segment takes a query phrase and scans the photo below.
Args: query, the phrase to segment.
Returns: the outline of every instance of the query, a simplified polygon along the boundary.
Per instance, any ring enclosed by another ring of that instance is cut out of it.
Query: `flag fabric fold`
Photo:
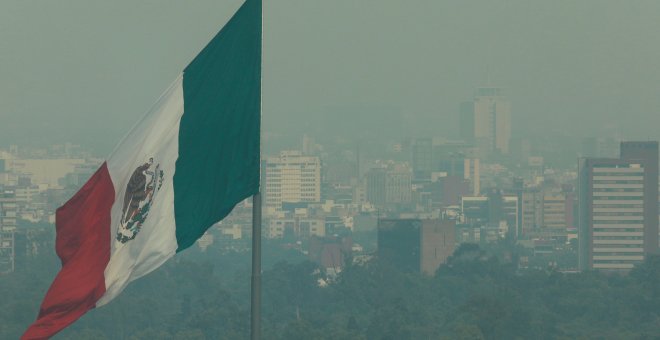
[[[211,226],[225,217],[237,203],[259,191],[261,90],[261,45],[262,33],[261,0],[247,0],[225,26],[184,70],[149,111],[133,128],[91,178],[56,214],[56,251],[62,262],[62,267],[44,298],[37,320],[25,332],[22,339],[40,339],[49,338],[75,321],[90,309],[109,303],[132,281],[153,271],[178,252],[190,247]]]

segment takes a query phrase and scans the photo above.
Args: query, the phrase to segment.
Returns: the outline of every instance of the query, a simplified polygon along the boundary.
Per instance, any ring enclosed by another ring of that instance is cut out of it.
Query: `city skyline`
[[[239,0],[185,2],[64,0],[55,2],[9,0],[0,3],[0,296],[0,338],[151,339],[272,339],[653,339],[659,327],[660,239],[660,129],[660,67],[660,4],[605,0],[529,2],[525,0],[463,1],[337,0],[332,2]]]

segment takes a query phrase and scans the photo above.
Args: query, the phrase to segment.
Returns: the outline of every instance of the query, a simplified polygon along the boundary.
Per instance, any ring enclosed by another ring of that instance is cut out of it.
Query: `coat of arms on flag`
[[[116,237],[117,241],[122,244],[134,239],[136,237],[148,215],[154,198],[162,186],[164,176],[164,172],[160,168],[160,164],[153,166],[154,161],[151,157],[149,161],[138,167],[134,171],[131,176],[125,192],[123,204],[122,215]]]

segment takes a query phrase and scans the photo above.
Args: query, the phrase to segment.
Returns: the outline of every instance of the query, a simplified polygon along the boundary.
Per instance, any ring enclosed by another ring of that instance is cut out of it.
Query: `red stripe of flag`
[[[104,271],[110,259],[111,243],[111,210],[115,197],[114,187],[105,162],[80,190],[56,212],[56,251],[62,262],[62,267],[43,300],[37,320],[31,325],[21,339],[47,339],[75,321],[90,309],[94,308],[96,303],[105,293]]]

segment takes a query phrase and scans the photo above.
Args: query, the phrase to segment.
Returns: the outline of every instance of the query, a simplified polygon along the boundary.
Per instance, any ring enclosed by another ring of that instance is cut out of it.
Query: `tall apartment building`
[[[658,142],[621,142],[620,158],[588,158],[580,159],[579,168],[579,240],[580,248],[579,261],[580,269],[629,270],[637,263],[642,262],[647,255],[658,251]]]
[[[479,157],[483,157],[491,153],[496,152],[503,154],[508,154],[511,136],[511,109],[510,102],[504,96],[501,88],[493,87],[483,87],[477,89],[475,96],[472,101],[465,102],[461,104],[460,117],[460,125],[461,137],[466,141],[474,144],[479,149]]]
[[[378,223],[378,249],[377,253],[379,259],[404,271],[423,273],[429,275],[434,275],[436,271],[454,251],[455,243],[455,221],[437,220],[403,219],[380,219]]]
[[[262,177],[263,176],[262,184],[265,205],[268,207],[281,208],[282,203],[289,202],[320,202],[321,198],[321,166],[319,158],[314,156],[303,156],[301,152],[297,151],[282,151],[278,157],[267,157],[263,163]]]

